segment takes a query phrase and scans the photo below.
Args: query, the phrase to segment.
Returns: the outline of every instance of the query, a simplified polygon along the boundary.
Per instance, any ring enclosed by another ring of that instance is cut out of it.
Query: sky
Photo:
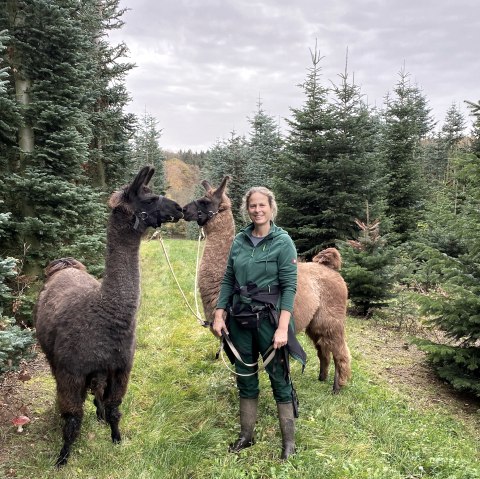
[[[120,0],[120,8],[129,8],[122,18],[126,25],[110,34],[112,45],[124,41],[130,52],[128,60],[137,65],[126,77],[126,86],[133,100],[125,110],[141,116],[147,114],[155,117],[162,132],[159,145],[166,150],[208,150],[219,140],[230,138],[232,133],[249,136],[250,128],[249,119],[253,118],[260,102],[264,111],[279,122],[281,131],[288,132],[285,118],[292,118],[291,108],[300,108],[306,98],[301,87],[311,66],[311,51],[317,47],[321,55],[322,81],[325,87],[337,82],[345,69],[348,50],[348,75],[360,88],[365,99],[372,106],[382,107],[387,94],[392,92],[399,79],[399,71],[404,70],[425,95],[439,128],[443,123],[447,110],[455,103],[464,113],[469,126],[471,122],[464,100],[478,102],[480,98],[480,3],[475,0],[162,0]]]

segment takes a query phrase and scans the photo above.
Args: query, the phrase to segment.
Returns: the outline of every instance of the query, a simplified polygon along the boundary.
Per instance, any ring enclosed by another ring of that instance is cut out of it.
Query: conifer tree
[[[258,186],[265,186],[271,189],[273,188],[273,175],[280,156],[282,143],[277,125],[273,118],[264,111],[261,100],[259,99],[255,115],[249,121],[251,127],[250,134],[248,141],[248,155],[246,169],[247,179],[247,187]]]
[[[356,219],[355,223],[359,230],[356,240],[350,240],[341,243],[342,259],[343,259],[342,274],[348,286],[350,299],[357,313],[363,316],[369,316],[373,310],[385,306],[388,299],[392,297],[393,273],[392,275],[393,252],[386,245],[386,241],[380,234],[380,220],[370,221],[368,203],[366,209],[366,222]]]
[[[6,28],[10,31],[9,54],[6,58],[12,68],[10,80],[22,94],[22,126],[18,129],[19,143],[9,149],[6,155],[10,157],[4,177],[5,204],[1,205],[2,211],[11,211],[16,223],[6,234],[5,250],[14,256],[18,249],[28,245],[26,268],[28,272],[35,273],[50,259],[59,255],[74,256],[90,265],[95,265],[103,254],[105,209],[98,193],[91,187],[87,175],[89,150],[94,137],[92,130],[92,113],[95,107],[97,86],[95,58],[93,53],[96,48],[91,29],[87,28],[84,12],[74,0],[49,1],[45,0],[32,0],[28,2],[9,0],[8,7],[0,13],[0,29]]]
[[[372,150],[373,123],[369,118],[367,110],[361,101],[359,89],[347,81],[347,74],[341,76],[341,84],[332,88],[330,92],[335,100],[333,104],[329,102],[327,89],[320,83],[320,54],[316,48],[311,54],[312,64],[303,87],[306,99],[302,108],[292,109],[293,119],[287,121],[290,128],[281,162],[278,169],[276,188],[280,205],[279,223],[288,230],[295,242],[300,254],[308,256],[324,247],[333,245],[337,239],[347,239],[353,232],[353,219],[361,213],[362,206],[368,197],[369,183],[373,175],[369,167],[368,157]]]
[[[399,73],[400,78],[394,89],[394,99],[387,98],[386,109],[384,116],[385,125],[382,137],[381,154],[383,158],[387,185],[386,212],[392,222],[392,232],[396,234],[398,242],[403,242],[409,239],[416,228],[424,207],[425,193],[425,188],[422,177],[420,140],[428,134],[432,127],[432,122],[426,98],[422,94],[418,87],[410,83],[407,73],[403,70]]]
[[[133,141],[132,162],[130,168],[130,177],[144,165],[153,165],[156,171],[155,176],[152,180],[152,187],[157,191],[165,192],[167,187],[165,176],[165,156],[159,144],[159,140],[161,136],[161,131],[158,127],[158,120],[151,115],[145,112],[144,116],[139,119],[138,127],[134,136]]]
[[[204,173],[207,178],[214,185],[218,185],[225,175],[230,175],[232,179],[228,187],[228,194],[232,204],[232,209],[237,231],[245,225],[245,221],[241,216],[240,209],[242,198],[248,188],[247,164],[248,152],[248,148],[244,137],[238,135],[233,130],[228,140],[217,141],[213,148],[208,153],[206,165],[204,169]]]
[[[429,315],[433,324],[443,330],[449,341],[445,343],[418,340],[417,344],[428,353],[429,358],[440,377],[448,381],[457,389],[473,392],[480,397],[480,314],[480,247],[478,241],[480,234],[480,220],[478,214],[480,206],[480,181],[479,158],[472,154],[463,154],[454,157],[454,170],[461,196],[451,190],[447,192],[452,197],[444,203],[442,211],[428,218],[430,245],[437,252],[426,259],[430,267],[435,269],[438,280],[438,288],[423,298],[423,311]],[[455,194],[455,202],[451,199]]]

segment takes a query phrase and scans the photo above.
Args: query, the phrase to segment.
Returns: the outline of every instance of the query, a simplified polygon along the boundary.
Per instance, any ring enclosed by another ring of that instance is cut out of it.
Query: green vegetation
[[[80,439],[74,446],[69,464],[59,472],[53,471],[53,463],[61,445],[60,420],[54,406],[54,384],[48,375],[36,379],[30,387],[36,390],[37,401],[34,421],[19,435],[12,427],[1,436],[4,461],[3,474],[13,468],[17,478],[50,478],[143,479],[158,478],[225,479],[240,478],[407,479],[480,479],[478,431],[474,426],[475,417],[464,423],[443,405],[436,404],[427,409],[404,393],[397,392],[378,376],[364,353],[365,322],[349,320],[348,332],[353,358],[353,377],[351,383],[337,396],[331,395],[331,383],[317,382],[318,368],[315,352],[309,341],[302,335],[301,340],[310,357],[304,375],[295,364],[292,372],[302,407],[297,436],[298,453],[292,460],[284,463],[279,461],[280,439],[274,403],[266,375],[261,375],[262,386],[256,445],[238,455],[227,453],[227,445],[238,433],[237,400],[234,379],[221,362],[213,360],[219,343],[209,332],[201,327],[187,308],[170,272],[158,240],[142,244],[142,291],[137,333],[137,351],[129,388],[122,409],[124,415],[121,424],[124,440],[120,446],[111,445],[109,427],[97,424],[93,404],[89,397]],[[178,279],[192,305],[196,244],[186,240],[166,240],[165,244]],[[383,368],[388,361],[377,358]]]

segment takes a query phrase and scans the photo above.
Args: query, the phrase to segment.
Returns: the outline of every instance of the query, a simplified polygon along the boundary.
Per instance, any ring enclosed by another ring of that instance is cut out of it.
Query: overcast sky
[[[133,99],[127,110],[142,116],[145,111],[157,119],[162,130],[161,146],[165,149],[207,150],[219,139],[228,138],[231,132],[249,134],[248,118],[253,117],[260,97],[265,111],[285,126],[284,118],[291,118],[290,108],[300,108],[305,98],[299,85],[304,81],[311,62],[309,50],[317,43],[322,57],[322,77],[326,86],[344,70],[346,53],[348,47],[348,70],[371,105],[382,106],[386,93],[392,91],[399,78],[398,73],[404,67],[428,99],[436,120],[441,124],[449,107],[456,102],[468,116],[463,100],[478,101],[480,97],[480,3],[475,0],[176,0],[121,0],[120,6],[130,8],[124,16],[125,26],[111,35],[111,42],[125,41],[130,51],[130,60],[138,66],[128,74],[126,85]]]

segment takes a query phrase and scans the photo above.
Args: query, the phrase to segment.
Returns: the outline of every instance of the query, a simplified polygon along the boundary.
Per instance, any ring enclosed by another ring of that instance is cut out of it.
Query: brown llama
[[[347,382],[351,374],[351,358],[345,335],[346,313],[348,293],[346,284],[338,271],[341,265],[340,253],[333,247],[320,252],[310,263],[298,262],[298,281],[293,314],[297,333],[304,331],[315,345],[320,363],[319,381],[327,380],[331,355],[334,359],[335,369],[333,392],[338,393]],[[196,221],[199,226],[203,227],[206,237],[206,242],[198,274],[198,282],[206,319],[212,321],[230,248],[235,234],[235,229],[230,200],[225,191],[229,178],[227,175],[216,190],[206,181],[201,182],[206,191],[204,196],[184,206],[184,220],[189,221]]]
[[[83,416],[83,405],[89,389],[93,395],[98,419],[104,420],[110,425],[112,442],[117,443],[121,441],[119,423],[121,415],[119,407],[126,392],[134,355],[135,341],[136,314],[139,302],[139,249],[142,235],[149,226],[155,228],[167,221],[177,221],[183,217],[182,209],[176,202],[153,193],[147,186],[154,172],[153,168],[146,166],[138,173],[132,183],[111,195],[109,205],[112,209],[108,224],[104,279],[100,282],[87,273],[84,265],[72,258],[65,258],[53,261],[45,270],[46,280],[37,300],[34,313],[37,337],[49,363],[56,381],[58,406],[64,420],[63,433],[64,442],[56,463],[57,467],[66,465],[71,447],[79,433]]]

